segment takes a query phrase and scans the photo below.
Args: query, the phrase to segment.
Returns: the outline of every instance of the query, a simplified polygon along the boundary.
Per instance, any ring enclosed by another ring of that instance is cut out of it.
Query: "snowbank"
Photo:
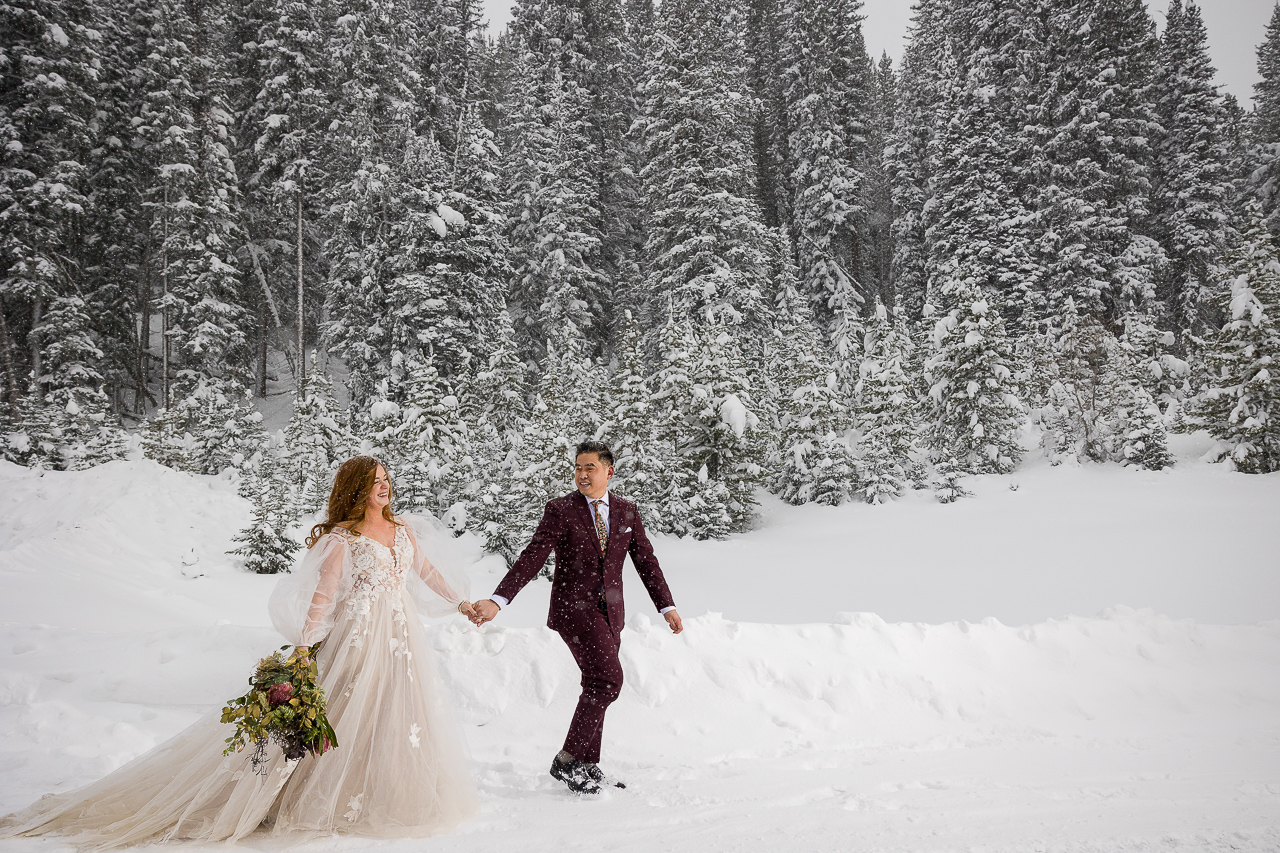
[[[671,636],[634,588],[623,650],[626,686],[608,721],[606,760],[631,786],[588,803],[572,798],[544,775],[578,695],[577,672],[560,640],[542,626],[546,590],[532,586],[495,623],[480,630],[454,619],[430,629],[475,757],[484,811],[457,835],[430,842],[438,850],[1152,850],[1280,849],[1280,621],[1218,626],[1126,607],[1013,627],[997,621],[889,622],[863,608],[870,554],[894,555],[932,608],[925,584],[953,590],[957,573],[991,586],[980,566],[1006,559],[1027,566],[1085,546],[1068,536],[1046,544],[1029,531],[1049,505],[1067,530],[1088,528],[1090,514],[1145,489],[1157,504],[1131,507],[1123,526],[1147,541],[1107,540],[1124,555],[1163,548],[1145,522],[1201,503],[1205,489],[1239,521],[1225,537],[1216,524],[1179,524],[1165,533],[1193,555],[1200,540],[1265,559],[1276,552],[1271,525],[1247,522],[1257,500],[1274,515],[1277,478],[1218,477],[1220,470],[1191,469],[1151,482],[1125,471],[1031,469],[958,506],[961,512],[911,499],[889,508],[769,508],[760,531],[724,543],[657,543],[686,616],[686,633]],[[225,553],[250,510],[225,481],[181,475],[150,463],[124,462],[74,474],[44,474],[0,465],[0,810],[91,780],[130,759],[241,691],[252,662],[281,643],[267,625],[265,601],[274,579],[245,575]],[[1112,565],[1046,582],[1051,597],[1104,574],[1146,578],[1133,588],[1158,591],[1161,580],[1118,558]],[[1188,561],[1161,565],[1165,581],[1209,585],[1225,577],[1223,564]],[[793,624],[750,622],[713,612],[720,601],[727,611],[825,616]],[[1009,527],[1013,520],[1008,542],[993,550],[980,534],[953,559],[960,531]],[[476,592],[486,593],[499,567],[488,557],[471,567]],[[1259,588],[1232,582],[1220,599],[1254,597]],[[344,839],[303,846],[359,850],[365,842]],[[16,850],[60,849],[56,842],[7,842]],[[893,593],[875,593],[908,608],[912,587]],[[1232,605],[1275,610],[1276,598]],[[417,851],[420,842],[377,846]]]

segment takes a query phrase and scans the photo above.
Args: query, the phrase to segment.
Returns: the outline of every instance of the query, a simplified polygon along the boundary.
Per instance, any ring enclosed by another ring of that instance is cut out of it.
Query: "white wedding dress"
[[[448,549],[448,534],[427,519],[407,516],[397,530],[393,549],[340,528],[322,537],[308,552],[301,567],[278,584],[270,603],[273,622],[291,643],[309,645],[324,640],[317,656],[318,674],[340,747],[325,754],[288,762],[273,743],[262,774],[250,766],[251,747],[226,757],[222,753],[232,725],[220,723],[218,711],[99,781],[67,794],[49,795],[0,823],[0,837],[54,833],[86,846],[115,847],[160,839],[235,840],[261,829],[275,833],[348,833],[382,837],[421,836],[447,831],[475,812],[476,795],[460,731],[451,718],[429,640],[418,618],[419,610],[434,614],[455,610],[465,591],[465,574],[445,578],[440,569],[457,572],[461,564],[436,557]]]

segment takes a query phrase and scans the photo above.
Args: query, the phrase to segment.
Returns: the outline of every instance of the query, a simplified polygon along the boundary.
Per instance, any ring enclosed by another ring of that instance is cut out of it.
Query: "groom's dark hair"
[[[603,463],[610,466],[614,465],[614,458],[611,450],[608,445],[602,442],[591,440],[587,440],[580,443],[577,447],[575,453],[575,457],[583,454],[590,453],[596,454]]]

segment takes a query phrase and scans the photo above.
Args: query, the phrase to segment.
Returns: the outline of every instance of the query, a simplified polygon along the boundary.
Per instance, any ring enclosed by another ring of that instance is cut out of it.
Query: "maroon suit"
[[[542,519],[529,545],[523,550],[494,593],[510,601],[539,572],[552,550],[556,553],[548,626],[557,631],[568,645],[582,673],[582,693],[563,749],[579,760],[598,764],[605,710],[619,695],[624,680],[617,652],[625,616],[622,577],[623,562],[628,553],[656,609],[675,606],[635,504],[610,492],[608,549],[602,556],[589,499],[577,491],[548,502]]]

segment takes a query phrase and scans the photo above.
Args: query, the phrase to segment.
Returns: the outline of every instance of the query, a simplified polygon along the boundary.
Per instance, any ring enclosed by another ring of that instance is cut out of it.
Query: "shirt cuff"
[[[666,607],[659,610],[659,615],[664,615],[670,611],[678,609],[673,605],[673,606]]]
[[[500,608],[504,608],[509,605],[509,600],[502,596],[496,594],[490,595],[490,600],[494,601]]]

